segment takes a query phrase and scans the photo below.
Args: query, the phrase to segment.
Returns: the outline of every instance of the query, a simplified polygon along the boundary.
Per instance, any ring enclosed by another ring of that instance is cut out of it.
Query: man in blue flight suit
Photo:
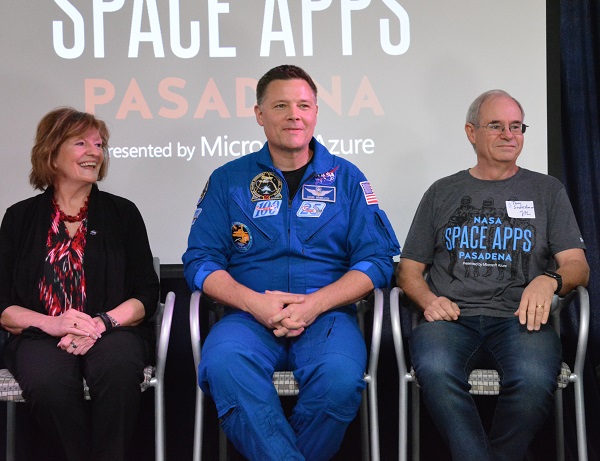
[[[192,290],[198,289],[229,308],[223,318],[211,330],[204,344],[199,369],[199,386],[214,399],[226,435],[243,455],[252,460],[328,460],[338,451],[349,422],[356,416],[365,384],[362,378],[366,365],[366,346],[357,324],[355,303],[374,288],[387,286],[393,274],[392,258],[399,253],[399,244],[389,222],[364,174],[346,160],[331,154],[313,136],[317,118],[317,88],[309,75],[297,66],[285,65],[270,69],[257,83],[255,113],[258,124],[263,127],[268,142],[261,150],[232,161],[213,172],[198,203],[183,260],[185,277]],[[300,396],[288,422],[270,378],[274,371],[292,368],[300,386]]]

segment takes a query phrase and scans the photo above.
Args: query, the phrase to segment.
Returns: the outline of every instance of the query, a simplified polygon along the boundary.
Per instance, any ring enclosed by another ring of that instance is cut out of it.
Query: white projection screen
[[[402,244],[423,191],[436,179],[474,165],[475,157],[463,131],[467,107],[480,92],[495,88],[505,89],[523,103],[529,128],[520,162],[523,167],[547,172],[546,1],[540,0],[494,2],[479,0],[23,0],[1,2],[0,11],[1,153],[0,210],[35,193],[29,184],[30,152],[38,120],[52,108],[66,105],[91,112],[106,121],[111,132],[110,172],[99,188],[132,199],[139,207],[147,225],[153,253],[165,264],[180,264],[196,202],[212,170],[223,164],[261,147],[265,135],[254,119],[255,83],[268,69],[280,64],[295,64],[305,69],[319,85],[319,116],[316,135],[331,151],[357,164],[371,181],[382,208],[386,211]]]

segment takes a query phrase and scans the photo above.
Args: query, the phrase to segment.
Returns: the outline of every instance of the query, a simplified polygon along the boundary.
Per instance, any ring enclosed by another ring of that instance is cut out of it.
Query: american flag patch
[[[376,196],[371,186],[369,181],[364,181],[359,183],[363,191],[366,201],[368,205],[378,204],[378,201]]]

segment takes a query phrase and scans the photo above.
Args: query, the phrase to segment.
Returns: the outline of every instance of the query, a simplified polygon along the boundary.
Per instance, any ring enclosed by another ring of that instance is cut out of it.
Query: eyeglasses
[[[506,126],[496,123],[491,123],[486,125],[474,125],[478,128],[485,128],[490,134],[499,135],[505,130]],[[508,126],[510,132],[514,135],[520,135],[525,133],[528,125],[521,123],[513,123]]]

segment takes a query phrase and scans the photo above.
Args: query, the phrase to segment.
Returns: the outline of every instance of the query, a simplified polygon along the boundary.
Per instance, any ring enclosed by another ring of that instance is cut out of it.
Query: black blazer
[[[145,310],[145,321],[141,333],[145,336],[154,334],[148,321],[156,310],[159,293],[159,281],[153,267],[152,255],[144,222],[139,211],[133,202],[118,196],[100,191],[94,184],[88,202],[88,221],[84,262],[87,301],[85,312],[91,315],[110,310],[129,298],[135,298],[143,303]],[[8,208],[0,227],[0,315],[9,305],[18,305],[45,314],[46,310],[40,300],[38,284],[41,276],[46,255],[46,244],[48,232],[51,223],[53,188],[49,187],[44,193],[17,203]]]

